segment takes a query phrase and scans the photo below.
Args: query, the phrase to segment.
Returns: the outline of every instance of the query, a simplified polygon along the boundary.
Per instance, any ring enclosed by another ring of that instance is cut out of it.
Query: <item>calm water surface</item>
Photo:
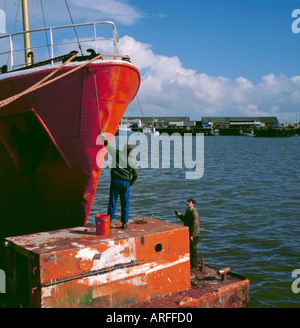
[[[300,269],[299,253],[300,227],[300,137],[288,138],[262,138],[219,136],[221,137],[205,137],[204,166],[204,176],[197,180],[185,180],[186,167],[179,168],[162,169],[176,207],[181,212],[185,212],[185,201],[188,196],[197,199],[196,207],[200,216],[200,240],[198,246],[199,258],[204,257],[207,264],[218,267],[230,266],[232,272],[247,276],[250,281],[250,299],[248,307],[300,307],[300,294],[293,294],[291,287],[293,281],[292,272],[296,269]],[[130,191],[130,218],[155,215],[155,218],[176,223],[173,205],[162,175],[160,169],[144,168],[139,170],[139,179]],[[110,168],[102,170],[89,221],[94,224],[94,214],[106,213],[109,193]],[[118,202],[116,219],[120,219],[120,203]]]

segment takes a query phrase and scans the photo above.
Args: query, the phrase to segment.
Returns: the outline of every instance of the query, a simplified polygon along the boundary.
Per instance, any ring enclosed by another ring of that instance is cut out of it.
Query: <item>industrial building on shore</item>
[[[171,127],[197,127],[208,128],[210,127],[217,128],[244,127],[280,127],[277,117],[202,117],[202,121],[191,121],[189,117],[185,116],[183,117],[127,117],[123,119],[129,123],[135,124],[141,127],[145,125],[153,125],[158,128],[160,127],[164,128]]]
[[[164,132],[170,134],[177,132],[182,134],[187,132],[196,133],[203,133],[206,135],[242,135],[265,136],[288,136],[300,134],[300,123],[293,123],[285,124],[285,122],[279,122],[277,117],[202,117],[201,121],[191,121],[189,116],[180,117],[176,116],[172,117],[154,117],[150,116],[144,117],[139,117],[124,117],[122,121],[132,128],[133,131],[137,131],[146,126],[151,126],[161,133]]]

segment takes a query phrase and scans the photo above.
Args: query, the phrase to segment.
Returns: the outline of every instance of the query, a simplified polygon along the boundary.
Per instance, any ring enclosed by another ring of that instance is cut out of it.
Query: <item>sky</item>
[[[130,56],[132,63],[139,68],[142,78],[138,98],[145,116],[188,116],[192,120],[200,120],[204,116],[275,116],[281,121],[300,121],[300,33],[294,33],[300,31],[300,10],[291,17],[294,10],[300,8],[300,0],[138,0],[67,0],[75,23],[105,20],[115,21],[120,39],[121,52]],[[70,18],[63,0],[42,0],[47,26],[70,24]],[[17,0],[0,0],[0,9],[5,9],[7,13],[7,32],[11,33],[14,25]],[[30,18],[30,28],[44,27],[40,16],[41,0],[28,0],[30,11],[36,16]],[[142,116],[138,102],[135,98],[127,110],[124,116]]]

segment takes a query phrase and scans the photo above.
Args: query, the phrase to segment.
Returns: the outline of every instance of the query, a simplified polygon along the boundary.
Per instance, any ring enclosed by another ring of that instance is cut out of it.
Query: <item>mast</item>
[[[28,4],[27,0],[22,0],[22,6],[23,24],[23,28],[24,32],[29,31],[29,27],[28,10]],[[28,54],[30,51],[30,34],[28,33],[24,33],[24,39],[25,57],[25,61],[26,65],[30,65],[31,63],[31,61],[29,57],[28,58]]]

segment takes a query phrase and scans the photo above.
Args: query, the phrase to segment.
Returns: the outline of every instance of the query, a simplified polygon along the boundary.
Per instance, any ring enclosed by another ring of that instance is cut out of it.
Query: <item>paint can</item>
[[[101,236],[110,234],[110,215],[104,214],[99,214],[95,216],[96,228],[96,235],[100,235]]]

